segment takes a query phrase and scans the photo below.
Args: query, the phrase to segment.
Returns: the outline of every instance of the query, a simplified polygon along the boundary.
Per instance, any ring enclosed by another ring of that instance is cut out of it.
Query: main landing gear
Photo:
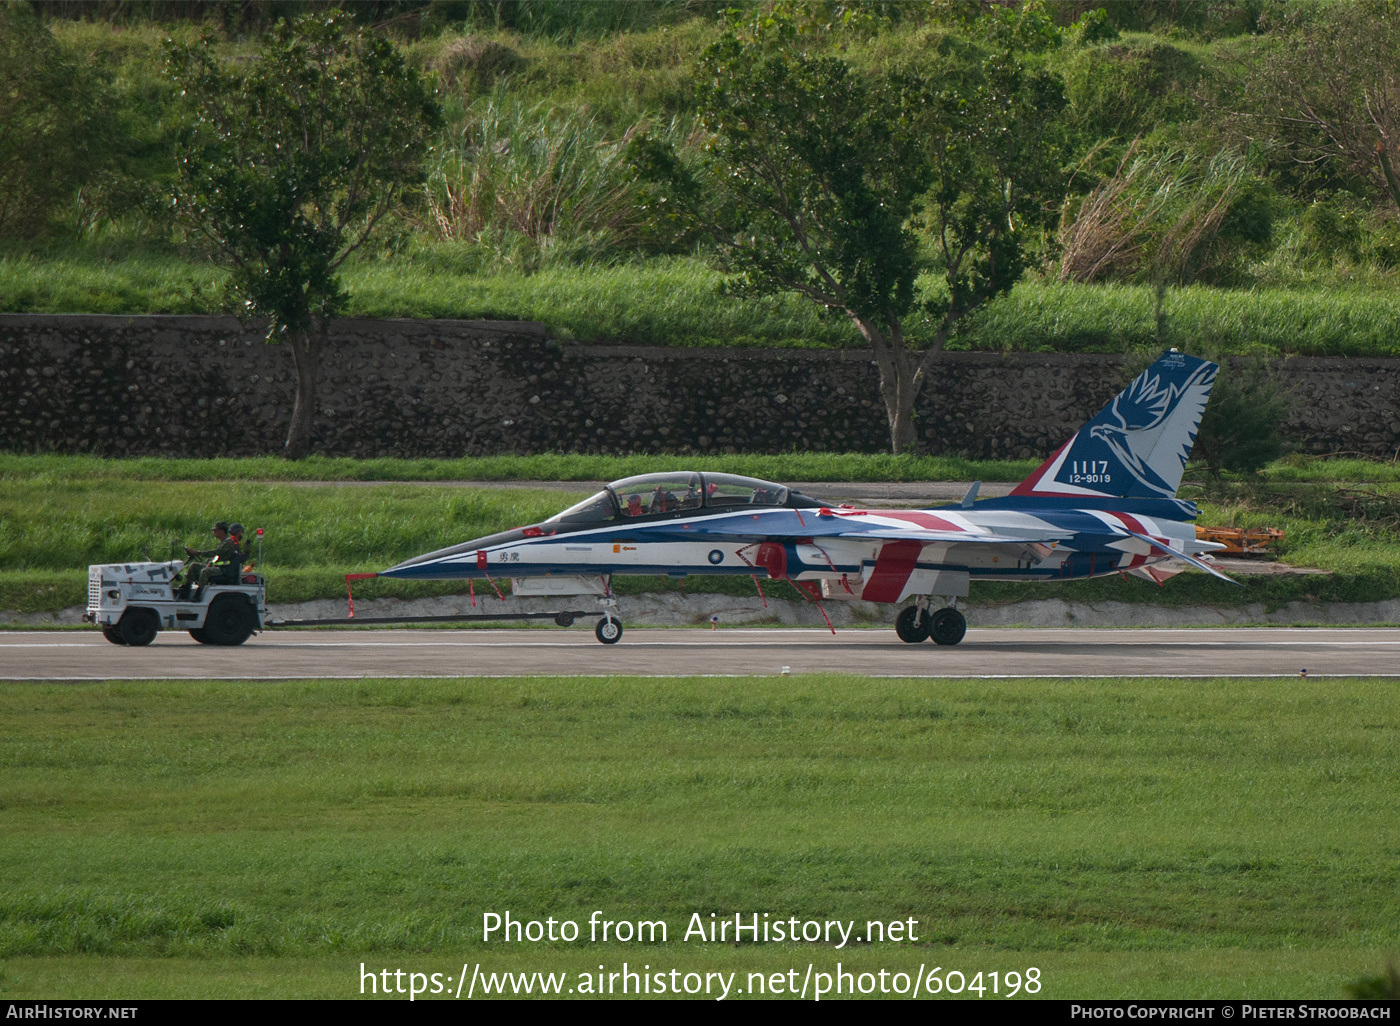
[[[931,612],[922,601],[902,610],[895,621],[896,632],[901,641],[913,644],[932,638],[937,645],[956,645],[964,638],[967,626],[964,616],[953,606],[947,606]]]

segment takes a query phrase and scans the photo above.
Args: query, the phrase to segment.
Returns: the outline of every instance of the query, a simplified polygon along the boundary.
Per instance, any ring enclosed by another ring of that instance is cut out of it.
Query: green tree
[[[1400,157],[1395,156],[1400,145],[1400,11],[1388,0],[1356,0],[1350,3],[1304,7],[1283,22],[1279,41],[1251,71],[1245,102],[1237,112],[1244,131],[1252,135],[1261,121],[1282,144],[1281,148],[1302,170],[1302,179],[1326,186],[1341,185],[1385,207],[1400,207]]]
[[[390,42],[358,27],[342,12],[334,9],[276,23],[250,61],[222,58],[208,35],[195,47],[168,45],[167,70],[190,101],[191,121],[178,149],[174,204],[178,219],[211,243],[217,259],[230,269],[227,291],[244,315],[268,319],[268,342],[285,342],[292,351],[297,396],[285,446],[289,458],[305,456],[311,446],[320,358],[329,322],[340,312],[347,297],[337,274],[347,257],[362,245],[409,188],[423,182],[422,160],[430,135],[441,126],[441,114],[432,89]]]
[[[981,44],[945,40],[932,71],[903,68],[865,78],[838,57],[808,53],[793,21],[763,10],[731,28],[704,52],[696,70],[698,119],[709,137],[699,158],[688,161],[656,141],[639,141],[632,158],[641,175],[661,186],[644,200],[653,219],[670,218],[679,232],[696,231],[712,240],[735,293],[755,297],[794,291],[853,323],[873,351],[895,453],[915,443],[914,406],[927,374],[953,331],[989,299],[1010,289],[1024,269],[1026,229],[1043,223],[1048,196],[1056,195],[1055,119],[1064,102],[1058,78],[1026,67],[1026,49],[1050,45],[1056,31],[1037,12],[996,9],[980,20]],[[925,338],[910,340],[904,322],[918,308],[929,324]],[[921,296],[915,281],[926,266],[937,270],[942,285]]]
[[[47,224],[61,204],[74,198],[79,188],[105,166],[104,149],[100,144],[107,96],[98,77],[67,54],[26,3],[0,0],[0,235],[30,236]]]

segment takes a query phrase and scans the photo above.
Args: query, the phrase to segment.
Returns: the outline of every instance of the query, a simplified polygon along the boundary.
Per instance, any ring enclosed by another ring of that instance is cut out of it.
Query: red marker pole
[[[353,604],[353,595],[350,582],[357,579],[367,579],[377,577],[377,573],[373,572],[365,573],[346,574],[347,591],[349,611],[348,618],[353,618],[355,614]]]

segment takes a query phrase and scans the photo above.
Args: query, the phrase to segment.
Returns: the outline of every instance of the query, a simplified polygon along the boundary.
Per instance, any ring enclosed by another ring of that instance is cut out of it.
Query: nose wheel
[[[607,645],[616,644],[621,638],[623,631],[622,622],[609,615],[599,620],[595,628],[595,635],[600,643]]]

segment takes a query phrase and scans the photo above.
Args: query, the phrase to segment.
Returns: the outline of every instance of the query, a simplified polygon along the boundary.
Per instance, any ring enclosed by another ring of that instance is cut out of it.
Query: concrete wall
[[[711,349],[577,345],[550,340],[541,324],[520,322],[379,320],[349,318],[337,321],[325,357],[316,426],[318,452],[341,455],[442,457],[549,450],[597,452],[773,452],[798,450],[885,451],[888,437],[876,370],[866,351]],[[280,451],[293,402],[290,351],[263,343],[261,329],[223,317],[42,315],[0,314],[0,449],[107,454],[246,455]],[[941,357],[919,403],[920,429],[933,453],[1023,457],[1046,455],[1102,406],[1121,386],[1122,360],[1104,355],[971,353]],[[1400,360],[1298,358],[1284,366],[1297,397],[1285,433],[1303,451],[1391,455],[1400,444]]]

